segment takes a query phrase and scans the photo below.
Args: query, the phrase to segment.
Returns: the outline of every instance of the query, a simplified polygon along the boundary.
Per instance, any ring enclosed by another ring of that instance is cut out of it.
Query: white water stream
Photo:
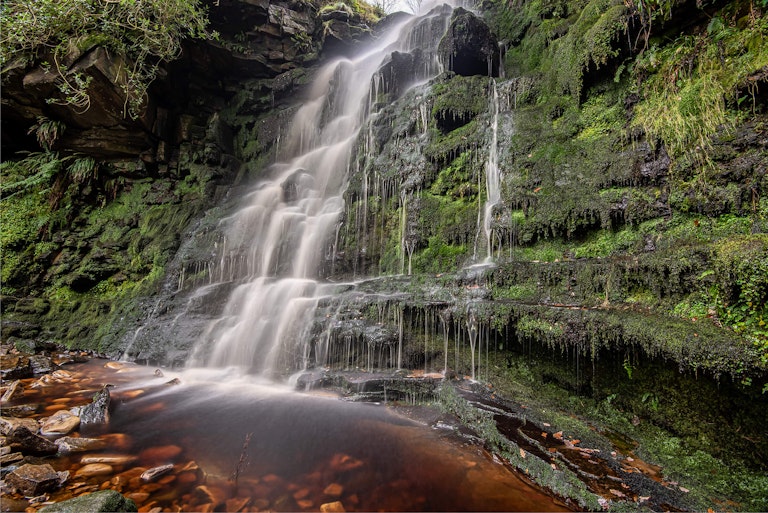
[[[241,280],[230,296],[221,317],[210,325],[197,344],[190,366],[243,367],[264,374],[302,368],[306,365],[307,352],[305,347],[318,301],[333,291],[335,286],[318,280],[321,267],[333,258],[333,242],[339,217],[344,208],[344,195],[359,133],[373,113],[382,78],[377,71],[393,51],[408,52],[417,48],[432,56],[416,79],[423,80],[440,72],[435,50],[438,42],[425,26],[438,22],[446,26],[451,11],[438,8],[423,16],[412,18],[382,36],[375,46],[355,59],[341,59],[328,64],[318,72],[308,98],[295,115],[289,132],[280,145],[285,161],[273,165],[268,177],[249,193],[241,209],[222,222],[226,236],[224,243],[230,255],[222,255],[219,275],[222,280]],[[238,274],[224,268],[227,262],[238,262]]]

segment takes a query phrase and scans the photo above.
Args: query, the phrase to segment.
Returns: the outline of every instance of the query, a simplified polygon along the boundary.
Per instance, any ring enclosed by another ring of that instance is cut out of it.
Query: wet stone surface
[[[426,405],[442,376],[420,372],[335,374],[319,372],[298,384],[301,388],[322,387],[301,393],[249,378],[226,376],[233,383],[221,389],[222,374],[173,373],[126,363],[95,359],[18,381],[19,392],[5,404],[2,424],[3,502],[29,512],[101,490],[112,490],[133,501],[139,511],[235,511],[488,510],[561,511],[576,508],[530,485],[529,481],[483,448],[476,434],[453,417]],[[538,458],[557,468],[572,469],[603,502],[627,501],[657,510],[679,510],[659,470],[612,446],[590,446],[554,427],[523,420],[524,412],[481,392],[468,381],[458,380],[460,394],[475,408],[491,413],[500,433],[517,444],[522,458]],[[78,425],[44,437],[39,430],[48,423],[81,415],[87,407],[102,411],[105,422]],[[31,435],[47,441],[58,453],[41,457],[11,441]],[[638,492],[650,486],[659,486],[652,500]],[[5,417],[8,406],[25,417]],[[23,409],[27,403],[40,406]]]

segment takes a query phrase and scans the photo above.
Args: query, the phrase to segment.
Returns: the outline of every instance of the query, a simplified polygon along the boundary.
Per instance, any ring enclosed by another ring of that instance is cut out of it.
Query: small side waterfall
[[[248,194],[241,209],[222,222],[225,237],[221,262],[239,262],[237,274],[221,268],[215,275],[226,281],[242,282],[232,292],[220,318],[209,325],[193,352],[191,366],[242,366],[262,374],[289,372],[304,368],[309,352],[305,346],[319,300],[333,291],[334,285],[320,281],[323,267],[333,259],[334,240],[359,135],[369,117],[377,111],[380,94],[400,94],[415,82],[426,80],[440,71],[435,50],[452,10],[443,5],[420,17],[412,18],[387,33],[366,53],[354,59],[341,59],[327,65],[319,71],[309,93],[309,97],[296,113],[289,132],[280,145],[284,161],[271,166],[266,178]],[[414,76],[389,78],[386,65],[407,53],[422,65],[413,66]]]
[[[489,146],[489,150],[488,159],[485,168],[486,194],[486,199],[483,210],[483,229],[485,236],[487,247],[485,263],[490,263],[493,259],[494,243],[494,235],[492,226],[493,218],[493,210],[500,200],[500,192],[501,176],[498,159],[498,136],[499,114],[499,96],[497,86],[495,80],[491,80],[492,87],[491,104],[491,110],[493,114],[491,125],[491,140]]]

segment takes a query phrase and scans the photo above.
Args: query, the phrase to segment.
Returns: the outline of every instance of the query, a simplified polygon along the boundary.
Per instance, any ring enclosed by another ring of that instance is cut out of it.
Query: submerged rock
[[[136,512],[137,508],[134,501],[113,490],[102,490],[43,507],[39,513],[77,513],[90,512],[96,513],[107,512]]]
[[[75,475],[79,477],[89,477],[107,475],[111,474],[114,470],[112,466],[105,463],[90,463],[85,465],[78,470]]]

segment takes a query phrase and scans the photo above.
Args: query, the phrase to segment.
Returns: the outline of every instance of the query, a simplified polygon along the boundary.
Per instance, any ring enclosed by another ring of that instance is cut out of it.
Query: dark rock
[[[90,424],[101,424],[109,422],[109,416],[110,394],[107,386],[105,386],[93,397],[93,402],[83,407],[80,413],[80,422],[85,425]]]
[[[21,355],[2,355],[0,358],[0,375],[3,381],[7,380],[22,379],[27,378],[32,376],[32,369],[29,357]]]
[[[438,50],[439,57],[445,69],[465,76],[482,75],[499,77],[500,54],[498,42],[485,22],[470,12],[462,8],[456,8],[453,13],[449,27],[439,45]]]
[[[151,468],[142,473],[140,477],[142,481],[147,482],[151,482],[168,473],[172,471],[175,465],[171,464],[166,464],[161,466]]]
[[[2,467],[2,473],[0,474],[3,478],[8,473],[18,468],[18,465],[14,465],[14,463],[18,463],[22,461],[24,457],[20,452],[14,452],[16,453],[11,453],[0,455],[0,467]]]
[[[10,497],[4,496],[0,505],[0,512],[6,512],[25,511],[29,505],[29,501],[26,500],[16,499]]]
[[[46,506],[39,510],[42,513],[76,513],[91,512],[95,513],[106,512],[136,512],[137,508],[134,501],[113,490],[102,490],[50,505]]]
[[[18,491],[26,496],[37,496],[43,493],[54,490],[60,486],[61,476],[48,464],[36,465],[30,464],[26,464],[7,474],[6,478],[7,482],[18,490]]]
[[[56,367],[51,358],[46,355],[39,354],[30,356],[30,364],[33,374],[46,374],[52,372]]]
[[[15,417],[29,417],[37,413],[40,409],[40,404],[34,403],[27,404],[18,405],[10,406],[4,406],[2,410],[3,415]]]
[[[7,439],[13,449],[19,450],[23,453],[37,456],[50,455],[58,452],[58,447],[52,442],[41,436],[34,434],[30,430],[23,426],[18,426],[9,433]]]

